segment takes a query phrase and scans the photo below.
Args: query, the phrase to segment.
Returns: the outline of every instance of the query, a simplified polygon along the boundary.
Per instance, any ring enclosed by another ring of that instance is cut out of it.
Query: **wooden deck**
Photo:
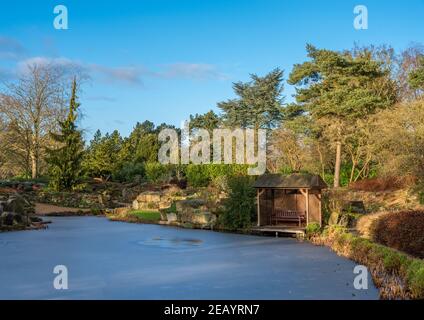
[[[264,226],[256,227],[252,228],[252,231],[256,232],[267,233],[273,233],[277,236],[280,234],[287,234],[299,236],[303,237],[305,234],[305,228],[293,226],[277,225],[270,225],[268,226]]]

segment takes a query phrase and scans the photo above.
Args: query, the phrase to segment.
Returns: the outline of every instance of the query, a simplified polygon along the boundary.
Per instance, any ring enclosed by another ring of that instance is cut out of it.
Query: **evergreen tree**
[[[190,115],[190,128],[193,129],[204,129],[208,130],[209,133],[212,134],[213,130],[218,128],[220,126],[221,120],[221,119],[214,111],[210,110],[210,111],[204,114],[202,114]]]
[[[397,100],[395,83],[390,79],[389,71],[383,67],[383,63],[374,59],[369,51],[365,50],[359,51],[354,54],[347,52],[342,53],[329,50],[318,49],[308,44],[307,50],[310,60],[294,66],[293,70],[289,77],[288,83],[296,86],[296,97],[297,107],[292,106],[286,116],[293,117],[307,114],[315,125],[319,124],[323,127],[332,127],[332,138],[336,146],[336,157],[334,175],[334,187],[340,187],[340,172],[342,155],[341,148],[344,133],[347,126],[380,110],[392,106]]]
[[[112,174],[122,166],[122,162],[120,157],[123,141],[118,131],[116,130],[111,134],[108,133],[103,137],[100,131],[98,130],[91,141],[83,162],[83,166],[89,175],[93,177],[100,177],[108,179]]]
[[[417,89],[424,90],[424,56],[421,56],[419,60],[419,67],[415,70],[410,73],[409,78],[409,82],[411,86],[413,89]]]
[[[60,131],[59,133],[50,133],[52,139],[58,147],[55,148],[47,149],[47,162],[49,165],[51,179],[50,184],[56,191],[71,190],[77,186],[82,176],[82,168],[81,164],[84,152],[84,144],[81,132],[77,127],[76,123],[78,115],[78,109],[80,105],[77,101],[77,97],[76,93],[77,89],[77,84],[74,78],[72,86],[72,93],[69,106],[69,111],[67,117],[64,121],[59,121]]]
[[[219,103],[218,106],[223,112],[223,116],[224,124],[230,127],[236,127],[260,129],[269,129],[278,126],[282,118],[283,114],[282,104],[284,97],[282,96],[283,88],[283,71],[277,68],[262,78],[254,74],[251,75],[252,81],[246,83],[242,82],[234,83],[233,88],[238,98]]]

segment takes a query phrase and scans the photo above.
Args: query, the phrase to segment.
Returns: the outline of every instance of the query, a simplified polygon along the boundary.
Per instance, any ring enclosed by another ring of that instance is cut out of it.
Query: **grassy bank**
[[[344,228],[338,227],[327,227],[322,234],[313,236],[310,240],[315,244],[328,246],[339,255],[350,259],[360,264],[367,266],[373,278],[375,284],[380,290],[380,297],[383,299],[424,299],[424,260],[414,258],[406,254],[349,233]]]
[[[122,210],[121,214],[116,214],[108,215],[108,218],[113,221],[119,221],[133,223],[157,223],[161,220],[161,216],[159,212],[155,211],[132,210]]]

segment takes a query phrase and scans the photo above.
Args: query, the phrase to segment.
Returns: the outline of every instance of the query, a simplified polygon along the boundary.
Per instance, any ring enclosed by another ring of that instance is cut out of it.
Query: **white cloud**
[[[172,78],[185,78],[201,80],[210,79],[218,79],[223,80],[229,78],[224,74],[219,72],[214,65],[199,63],[176,63],[167,66],[163,72],[159,72],[156,74],[163,77]]]
[[[17,60],[21,58],[22,58],[26,51],[24,47],[21,44],[21,43],[14,39],[8,37],[0,36],[0,57],[1,59],[10,60]]]
[[[63,67],[72,71],[77,71],[82,75],[108,83],[123,83],[137,85],[143,85],[143,78],[152,77],[158,78],[175,79],[208,80],[214,79],[225,80],[229,78],[224,74],[219,72],[214,65],[199,63],[177,63],[164,66],[161,70],[157,71],[151,70],[141,66],[122,66],[114,67],[97,64],[90,64],[75,60],[70,59],[63,57],[55,58],[39,56],[26,59],[17,63],[16,73],[25,73],[31,65],[47,65]]]
[[[117,101],[116,100],[116,98],[107,96],[90,96],[86,98],[87,100],[94,101],[113,102]]]

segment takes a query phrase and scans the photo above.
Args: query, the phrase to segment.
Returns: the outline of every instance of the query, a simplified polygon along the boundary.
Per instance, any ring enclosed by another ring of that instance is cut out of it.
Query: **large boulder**
[[[198,213],[193,215],[192,220],[191,222],[195,224],[205,225],[209,225],[212,224],[216,222],[216,216],[213,214],[209,212],[201,212],[203,213]]]
[[[189,200],[176,201],[176,208],[178,220],[183,223],[188,223],[205,226],[208,225],[213,225],[216,221],[216,215],[210,212],[210,211],[205,200],[201,199],[187,199]]]
[[[167,221],[171,223],[173,222],[177,222],[178,219],[176,214],[174,213],[166,213]]]
[[[146,191],[137,196],[137,201],[147,203],[151,202],[154,203],[159,203],[161,199],[161,193],[156,191]]]
[[[0,215],[5,211],[6,203],[6,201],[0,201]]]
[[[15,221],[16,214],[12,212],[3,212],[0,217],[1,221],[2,219],[2,224],[8,226],[12,226],[16,220]]]
[[[7,202],[6,203],[4,212],[5,211],[13,212],[21,215],[25,215],[26,211],[26,208],[30,206],[30,204],[21,196],[17,194],[10,196]]]
[[[158,210],[167,208],[171,206],[171,198],[165,195],[158,191],[147,191],[138,195],[136,199],[133,202],[132,206],[134,210]]]

